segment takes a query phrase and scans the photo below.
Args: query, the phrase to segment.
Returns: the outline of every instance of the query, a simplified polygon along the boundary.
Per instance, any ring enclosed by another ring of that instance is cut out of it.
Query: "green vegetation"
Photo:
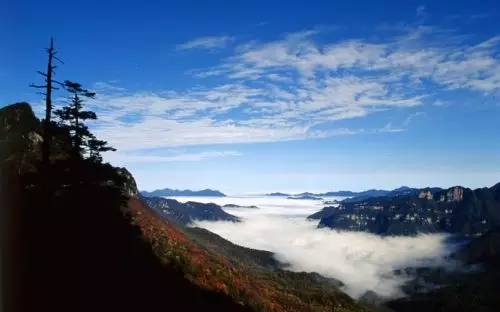
[[[251,249],[234,244],[224,239],[218,235],[202,228],[192,227],[183,227],[182,229],[193,241],[214,253],[222,255],[226,257],[234,263],[239,263],[250,267],[261,268],[266,268],[277,269],[282,267],[283,265],[274,258],[273,253],[266,251]]]
[[[323,311],[327,310],[340,311],[357,311],[370,310],[360,306],[338,288],[344,285],[340,281],[333,279],[324,277],[316,273],[298,272],[287,271],[285,265],[275,260],[273,254],[269,252],[242,247],[234,244],[207,230],[199,228],[182,227],[182,231],[187,234],[189,238],[210,253],[217,255],[222,255],[232,262],[233,265],[241,267],[249,274],[255,277],[270,289],[292,296],[296,300],[306,305],[308,310],[313,311]]]
[[[133,223],[127,210],[132,195],[137,194],[135,183],[129,172],[122,168],[116,168],[92,158],[84,158],[74,154],[73,137],[63,128],[54,128],[49,168],[41,160],[42,128],[28,104],[20,103],[0,109],[1,179],[1,201],[2,237],[5,243],[2,247],[9,256],[1,264],[8,269],[3,281],[7,286],[2,311],[152,311],[160,308],[187,311],[198,311],[209,306],[221,311],[247,311],[224,294],[201,288],[188,281],[176,267],[163,264],[153,251],[153,247],[143,239],[142,230]]]
[[[63,85],[66,90],[71,94],[69,101],[71,101],[69,105],[55,111],[54,114],[59,117],[59,127],[69,132],[71,135],[73,150],[73,154],[81,157],[84,153],[89,153],[89,158],[100,163],[102,161],[101,152],[114,151],[116,150],[114,148],[107,146],[107,142],[98,139],[92,134],[84,123],[85,120],[93,120],[97,119],[97,115],[91,111],[83,111],[83,101],[82,97],[91,98],[95,98],[95,93],[82,88],[82,86],[78,83],[66,80]]]

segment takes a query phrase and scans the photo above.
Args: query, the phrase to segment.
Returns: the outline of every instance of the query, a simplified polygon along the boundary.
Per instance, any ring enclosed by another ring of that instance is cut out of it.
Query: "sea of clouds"
[[[317,272],[325,276],[341,280],[345,285],[344,290],[354,298],[360,297],[367,291],[371,290],[384,297],[398,297],[403,295],[401,287],[410,277],[403,274],[395,274],[394,270],[420,266],[451,266],[445,258],[453,251],[453,246],[447,243],[447,234],[424,234],[412,237],[402,236],[383,237],[363,232],[341,232],[325,228],[317,228],[318,221],[306,220],[307,216],[321,209],[323,205],[321,201],[288,199],[284,198],[249,196],[245,197],[201,198],[176,198],[181,201],[214,202],[218,204],[256,205],[260,209],[242,208],[224,208],[227,212],[242,218],[241,223],[197,221],[193,226],[203,227],[239,245],[274,252],[277,259],[289,265],[288,269],[295,271]]]

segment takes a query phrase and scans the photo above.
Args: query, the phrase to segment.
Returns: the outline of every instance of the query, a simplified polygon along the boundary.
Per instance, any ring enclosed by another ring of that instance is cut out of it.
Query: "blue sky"
[[[305,1],[272,2],[268,1],[197,1],[75,1],[70,5],[62,1],[3,1],[0,5],[0,63],[1,105],[19,101],[29,101],[41,112],[41,99],[28,85],[39,80],[35,70],[43,69],[45,58],[43,50],[52,34],[64,64],[57,69],[57,78],[78,81],[97,92],[97,99],[87,104],[97,112],[100,119],[91,125],[95,133],[119,149],[105,158],[112,163],[128,167],[137,179],[141,189],[170,188],[216,188],[229,193],[280,191],[320,191],[344,189],[393,188],[401,185],[446,187],[458,184],[473,187],[488,186],[500,181],[500,142],[498,138],[500,115],[500,6],[497,1]],[[65,94],[59,91],[55,96],[60,105]]]

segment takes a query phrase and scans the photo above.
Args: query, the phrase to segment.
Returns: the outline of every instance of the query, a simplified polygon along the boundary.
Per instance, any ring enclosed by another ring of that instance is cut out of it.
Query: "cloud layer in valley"
[[[212,231],[237,244],[252,248],[273,251],[279,261],[290,264],[289,270],[300,271],[317,272],[325,276],[338,279],[346,284],[345,291],[354,297],[359,297],[370,289],[383,296],[393,297],[402,296],[400,287],[407,280],[408,276],[394,274],[393,270],[414,266],[435,266],[448,265],[445,258],[453,248],[446,243],[447,236],[443,234],[421,235],[414,237],[382,237],[372,234],[357,232],[338,232],[333,230],[316,228],[317,222],[307,221],[304,214],[318,209],[308,203],[295,200],[273,199],[266,204],[264,199],[260,199],[265,207],[260,209],[227,209],[227,211],[244,218],[242,223],[198,221],[195,225]],[[248,199],[237,204],[251,204],[252,200]],[[231,202],[231,198],[224,198],[225,202]]]

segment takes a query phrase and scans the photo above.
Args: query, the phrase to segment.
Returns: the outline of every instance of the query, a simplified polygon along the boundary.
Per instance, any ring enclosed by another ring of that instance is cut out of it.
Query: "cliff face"
[[[39,122],[28,103],[17,103],[12,105],[4,107],[0,110],[0,161],[6,166],[17,169],[18,174],[35,169],[31,164],[39,158],[41,144],[43,140],[41,136],[37,131],[39,131]]]
[[[444,202],[444,201],[451,202],[459,202],[463,200],[464,192],[464,188],[459,186],[456,186],[449,189],[445,192],[440,194],[439,197],[439,201]]]
[[[0,109],[0,161],[5,162],[14,162],[7,165],[10,168],[16,168],[19,175],[28,172],[32,172],[37,169],[34,164],[41,160],[41,147],[43,140],[43,135],[41,123],[35,116],[31,107],[29,104],[23,102],[6,106]],[[51,125],[53,139],[51,145],[51,153],[50,158],[52,162],[63,160],[67,160],[70,156],[68,152],[71,150],[71,141],[66,130],[59,127],[53,122]]]
[[[125,168],[116,168],[118,175],[122,177],[123,181],[123,183],[121,187],[123,194],[124,194],[129,197],[136,197],[140,194],[139,193],[136,182],[131,173]]]
[[[319,226],[345,230],[364,231],[385,235],[413,235],[421,232],[425,233],[432,232],[446,232],[469,236],[476,236],[481,235],[500,225],[500,200],[495,187],[472,190],[458,186],[445,190],[438,190],[434,192],[429,189],[423,189],[413,195],[405,196],[373,198],[351,201],[343,201],[339,207],[326,207],[320,212],[309,217],[313,219],[320,219]]]
[[[39,126],[39,122],[36,118],[32,110],[30,105],[24,102],[21,102],[4,107],[0,109],[0,140],[4,140],[8,139],[12,140],[14,135],[26,135],[32,132],[37,130]]]
[[[418,197],[422,199],[432,200],[433,199],[433,195],[432,192],[431,192],[427,190],[428,191],[422,191],[420,192]]]

